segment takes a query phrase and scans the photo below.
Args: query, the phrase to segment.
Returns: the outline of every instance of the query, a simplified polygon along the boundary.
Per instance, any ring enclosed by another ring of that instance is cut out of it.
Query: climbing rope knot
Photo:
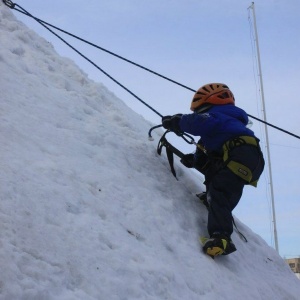
[[[9,0],[3,0],[3,3],[10,8],[14,9],[12,8],[14,8],[16,4]]]

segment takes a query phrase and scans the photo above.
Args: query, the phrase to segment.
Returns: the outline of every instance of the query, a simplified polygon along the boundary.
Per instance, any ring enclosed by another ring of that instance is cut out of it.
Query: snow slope
[[[202,253],[198,238],[206,233],[206,211],[197,200],[194,194],[202,189],[201,177],[177,165],[179,182],[172,177],[166,158],[156,155],[156,143],[147,141],[147,132],[151,125],[130,109],[102,85],[91,81],[72,61],[58,56],[50,44],[20,23],[1,2],[0,7],[0,90],[0,151],[1,155],[0,188],[0,299],[72,300],[179,299],[264,299],[299,299],[300,282],[279,255],[246,226],[237,220],[238,228],[248,237],[248,243],[243,242],[235,232],[233,238],[238,250],[231,255],[213,260]]]

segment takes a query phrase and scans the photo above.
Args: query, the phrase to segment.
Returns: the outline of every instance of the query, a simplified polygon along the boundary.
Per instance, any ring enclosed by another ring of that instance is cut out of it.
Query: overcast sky
[[[229,85],[236,98],[236,104],[252,115],[263,118],[253,34],[253,11],[248,9],[252,2],[243,0],[205,0],[165,1],[109,0],[101,1],[91,0],[87,2],[75,0],[56,1],[18,0],[16,3],[35,16],[111,51],[195,89],[208,82],[223,82]],[[300,76],[300,0],[263,0],[255,3],[265,96],[267,121],[294,133],[300,136],[300,103],[299,98]],[[280,255],[287,256],[300,256],[300,240],[299,236],[300,220],[300,209],[299,160],[300,140],[269,127],[270,151]],[[188,113],[193,92],[141,70],[107,54],[59,33],[63,37],[85,55],[121,83],[163,115],[181,112]],[[273,246],[272,218],[267,167],[257,189],[246,187],[243,198],[233,214],[266,240],[269,244]],[[94,80],[102,83],[112,91],[137,112],[156,124],[160,124],[160,117],[141,104],[133,97],[80,57],[35,21],[14,10],[15,15],[31,28],[53,44],[59,53],[72,59]],[[254,124],[252,128],[261,140],[265,150],[264,128],[254,119]],[[180,143],[179,146],[188,151],[192,149]],[[145,143],[147,143],[147,133],[145,133]]]

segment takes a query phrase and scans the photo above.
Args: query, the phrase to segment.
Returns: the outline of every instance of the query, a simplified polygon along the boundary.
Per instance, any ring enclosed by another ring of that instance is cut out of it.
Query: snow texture
[[[203,189],[202,177],[176,163],[179,182],[171,175],[166,157],[156,155],[156,143],[162,132],[158,130],[154,135],[156,142],[149,142],[146,137],[151,124],[135,113],[101,84],[93,82],[71,60],[59,56],[48,42],[16,20],[9,9],[0,2],[0,90],[0,148],[1,157],[0,188],[0,300],[83,300],[101,299],[105,300],[150,299],[192,300],[205,299],[250,299],[276,299],[297,300],[300,294],[300,283],[283,259],[261,238],[238,220],[238,227],[248,239],[248,244],[241,240],[236,232],[232,235],[238,251],[230,255],[212,259],[202,253],[199,237],[207,234],[206,229],[207,211],[194,195]]]

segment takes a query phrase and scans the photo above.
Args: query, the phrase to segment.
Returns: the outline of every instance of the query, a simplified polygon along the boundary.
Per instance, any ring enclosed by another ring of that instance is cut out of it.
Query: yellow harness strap
[[[256,181],[252,181],[252,171],[247,167],[239,162],[230,159],[230,150],[234,149],[236,147],[241,146],[246,144],[251,145],[258,147],[259,147],[259,145],[257,139],[253,137],[247,136],[240,136],[238,137],[226,142],[223,146],[223,160],[228,168],[235,174],[243,179],[251,185],[255,186],[256,188],[257,184],[257,179]]]

